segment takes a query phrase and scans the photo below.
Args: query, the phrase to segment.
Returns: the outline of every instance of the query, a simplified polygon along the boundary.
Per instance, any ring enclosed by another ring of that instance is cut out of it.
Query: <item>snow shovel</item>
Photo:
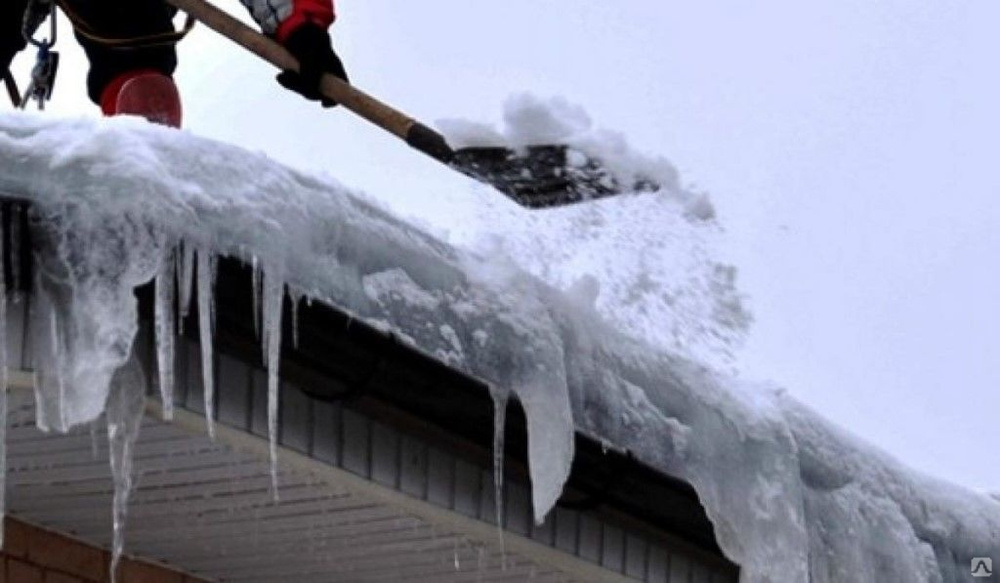
[[[570,153],[566,145],[540,145],[517,151],[502,147],[480,147],[452,149],[441,134],[330,74],[321,79],[321,93],[356,114],[404,140],[412,147],[470,177],[492,186],[521,205],[531,209],[558,206],[636,190],[655,191],[660,187],[651,181],[623,185],[597,160]],[[204,0],[165,0],[170,4],[282,70],[298,70],[298,61],[280,45]]]

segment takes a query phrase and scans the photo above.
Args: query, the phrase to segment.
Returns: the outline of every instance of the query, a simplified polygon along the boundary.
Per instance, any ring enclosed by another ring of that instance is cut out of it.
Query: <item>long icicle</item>
[[[192,287],[194,280],[195,259],[196,257],[195,248],[190,242],[183,242],[176,255],[178,263],[178,277],[179,283],[178,302],[180,325],[180,330],[183,334],[185,324],[190,313],[191,302],[192,298]]]
[[[145,407],[146,379],[141,365],[133,355],[125,365],[118,370],[112,380],[106,411],[108,430],[109,458],[114,485],[113,506],[113,535],[110,574],[111,583],[116,583],[117,569],[124,549],[125,531],[129,499],[134,485],[134,473],[133,462],[135,445],[138,438]]]
[[[174,383],[175,338],[176,330],[174,306],[175,294],[175,279],[176,265],[171,255],[175,251],[171,251],[164,259],[161,270],[155,281],[155,329],[160,391],[163,408],[163,415],[166,420],[172,420],[174,405],[173,401]]]
[[[490,391],[494,406],[495,420],[493,450],[494,494],[495,500],[496,522],[501,550],[501,569],[506,571],[506,557],[503,521],[504,511],[503,501],[504,497],[504,469],[505,453],[504,455],[506,415],[510,392],[492,387]]]
[[[276,266],[270,267],[264,272],[263,307],[263,345],[265,361],[268,373],[268,397],[267,410],[271,475],[272,496],[275,501],[279,499],[278,488],[278,425],[279,403],[279,371],[282,329],[282,312],[284,293],[284,277],[281,269]]]
[[[201,353],[203,377],[205,414],[208,433],[211,439],[215,440],[215,405],[214,362],[214,319],[215,315],[214,298],[214,292],[216,276],[216,259],[212,253],[205,249],[199,249],[197,255],[197,294]]]
[[[263,275],[263,269],[258,258],[254,255],[251,260],[252,278],[252,300],[253,312],[252,319],[254,332],[258,339],[261,340],[261,314],[262,310],[261,305],[261,290]]]

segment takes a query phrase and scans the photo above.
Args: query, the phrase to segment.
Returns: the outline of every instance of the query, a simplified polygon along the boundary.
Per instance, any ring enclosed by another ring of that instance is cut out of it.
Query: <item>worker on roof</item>
[[[175,32],[172,19],[177,11],[162,0],[0,0],[0,72],[8,71],[12,58],[27,46],[27,40],[52,9],[52,2],[56,1],[73,23],[75,32],[89,59],[88,92],[91,99],[106,115],[127,114],[139,115],[160,123],[179,127],[181,122],[180,98],[173,77],[177,62],[175,44],[183,35]],[[266,34],[285,46],[300,62],[300,72],[286,71],[277,76],[281,85],[327,107],[335,104],[320,95],[320,77],[327,72],[347,81],[344,67],[332,47],[328,30],[335,18],[333,0],[241,0]]]

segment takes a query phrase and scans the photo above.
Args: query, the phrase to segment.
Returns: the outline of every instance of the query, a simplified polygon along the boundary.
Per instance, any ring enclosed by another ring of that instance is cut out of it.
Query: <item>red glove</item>
[[[323,75],[329,73],[348,83],[348,77],[342,62],[333,49],[331,39],[327,30],[315,23],[307,21],[291,31],[283,41],[285,48],[296,57],[300,65],[298,72],[288,70],[279,74],[276,79],[282,86],[303,96],[312,101],[320,101],[324,107],[332,107],[337,104],[320,93],[320,81]]]

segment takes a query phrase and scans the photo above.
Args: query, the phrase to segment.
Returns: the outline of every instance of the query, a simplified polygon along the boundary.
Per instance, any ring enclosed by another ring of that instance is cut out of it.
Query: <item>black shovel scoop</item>
[[[451,166],[478,181],[489,184],[523,206],[533,208],[561,206],[628,192],[651,192],[659,190],[659,185],[649,179],[640,179],[625,185],[597,160],[565,145],[537,145],[518,150],[501,147],[470,147],[456,150]]]
[[[541,145],[515,150],[504,147],[476,147],[453,150],[439,133],[358,89],[331,75],[325,75],[320,83],[323,94],[358,115],[404,140],[411,146],[471,178],[490,185],[526,208],[540,208],[564,205],[637,190],[656,191],[660,186],[649,180],[639,180],[632,184],[622,184],[597,160],[575,152],[572,157],[566,145]],[[280,45],[204,0],[165,0],[171,4],[221,34],[283,70],[298,70],[298,61]]]

